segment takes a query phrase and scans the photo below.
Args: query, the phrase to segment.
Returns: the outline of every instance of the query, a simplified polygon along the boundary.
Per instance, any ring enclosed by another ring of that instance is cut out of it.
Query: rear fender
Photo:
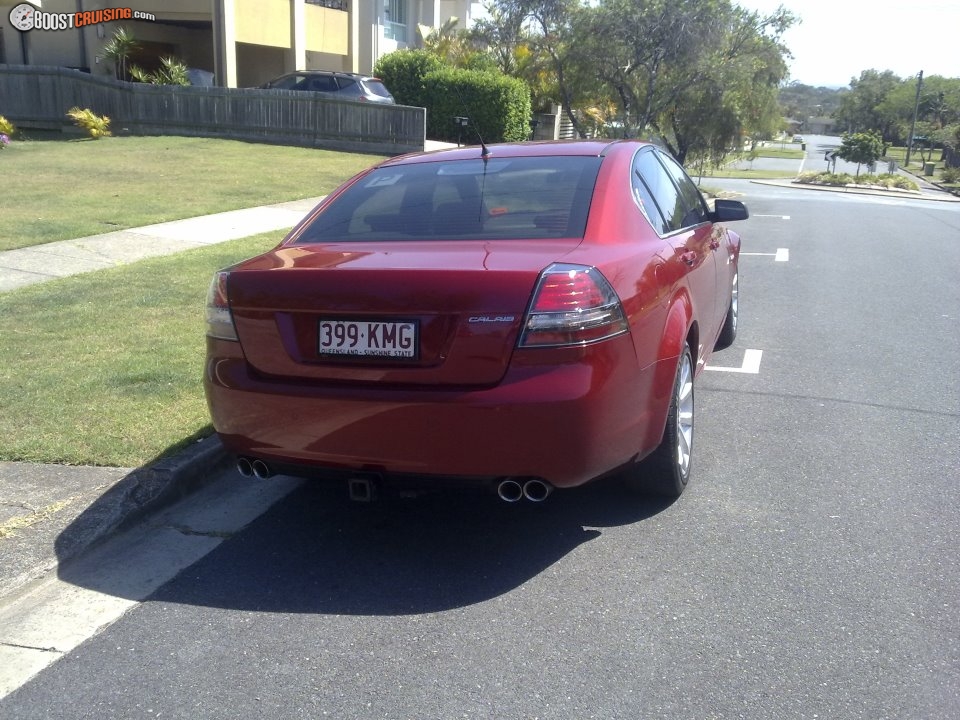
[[[653,417],[662,419],[652,425],[645,441],[646,450],[652,450],[659,444],[663,436],[679,359],[680,355],[692,332],[696,334],[691,302],[687,293],[683,292],[675,297],[669,308],[660,343],[654,378],[654,385],[651,397],[654,412]],[[696,337],[692,337],[691,348],[695,364],[697,360]]]

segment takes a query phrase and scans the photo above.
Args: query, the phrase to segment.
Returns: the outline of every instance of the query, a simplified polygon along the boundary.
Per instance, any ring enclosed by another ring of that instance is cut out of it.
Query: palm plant
[[[160,57],[161,68],[152,73],[135,65],[130,68],[130,75],[138,81],[156,85],[179,85],[183,86],[190,85],[188,67],[179,59],[172,57]]]
[[[129,80],[127,65],[130,55],[140,47],[132,33],[123,27],[119,27],[114,33],[113,37],[104,46],[99,57],[113,62],[116,78],[120,80]]]

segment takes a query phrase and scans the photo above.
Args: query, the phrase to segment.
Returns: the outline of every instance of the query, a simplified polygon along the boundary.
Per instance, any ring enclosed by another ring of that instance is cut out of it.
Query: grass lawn
[[[213,271],[272,247],[285,235],[280,231],[1,293],[0,299],[0,460],[135,467],[179,449],[212,431],[201,385],[205,350],[203,306]],[[357,171],[376,162],[378,157],[216,140],[164,137],[61,141],[17,141],[3,153],[4,211],[0,216],[0,250],[213,212],[323,194]],[[731,171],[713,177],[784,177],[781,172]]]
[[[703,173],[704,178],[760,179],[792,179],[796,177],[795,173],[788,171],[739,169],[731,168],[723,168],[721,169],[712,169]],[[695,182],[700,177],[696,169],[688,168],[688,172]]]
[[[783,148],[769,145],[757,148],[757,157],[762,158],[802,159],[805,155],[804,151],[800,150],[798,146],[792,146],[788,144]]]
[[[281,231],[41,284],[0,295],[0,460],[136,467],[212,432],[201,383],[205,348],[204,315],[205,297],[213,271],[274,246],[285,234]]]
[[[99,139],[15,140],[0,154],[0,171],[3,181],[3,211],[0,215],[0,251],[212,213],[327,194],[351,175],[380,161],[382,156],[214,139],[166,136],[162,137],[115,137]]]

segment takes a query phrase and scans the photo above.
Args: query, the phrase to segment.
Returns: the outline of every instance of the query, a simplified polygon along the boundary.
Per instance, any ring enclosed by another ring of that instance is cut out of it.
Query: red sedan
[[[217,273],[209,291],[205,388],[215,428],[243,474],[265,477],[275,473],[344,478],[354,499],[371,499],[379,486],[487,484],[508,501],[545,499],[553,488],[568,488],[621,469],[632,484],[657,494],[677,497],[689,482],[694,430],[694,383],[713,349],[732,343],[737,328],[739,236],[716,223],[747,218],[743,203],[719,200],[711,208],[681,167],[659,148],[639,141],[595,141],[475,146],[391,159],[358,175],[324,200],[274,250]]]

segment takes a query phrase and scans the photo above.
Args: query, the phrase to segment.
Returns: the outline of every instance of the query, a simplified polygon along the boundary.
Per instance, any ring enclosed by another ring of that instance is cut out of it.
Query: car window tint
[[[658,230],[663,234],[680,229],[685,211],[683,199],[679,190],[666,170],[656,157],[656,151],[652,150],[638,152],[634,165],[634,170],[640,175],[663,219],[663,228]]]
[[[377,169],[349,187],[302,232],[298,242],[325,242],[403,239],[504,239],[582,237],[601,159],[594,157],[534,157],[528,158],[479,159],[424,163]]]
[[[382,97],[392,97],[391,93],[390,93],[381,81],[368,79],[363,82],[364,85],[370,93]]]
[[[297,75],[284,76],[270,83],[270,87],[277,89],[300,89],[295,87],[305,79],[301,76]]]
[[[338,88],[337,83],[335,78],[331,76],[311,76],[308,81],[308,85],[307,89],[316,92],[337,92]]]
[[[339,86],[339,93],[347,97],[359,97],[362,93],[362,89],[355,79],[347,77],[338,77],[336,80]]]
[[[641,210],[655,230],[660,234],[666,234],[669,230],[663,217],[654,199],[649,187],[643,177],[637,161],[641,155],[650,153],[640,153],[635,158],[631,174],[631,182],[634,198]]]
[[[661,152],[659,157],[679,189],[684,208],[680,227],[687,227],[699,224],[707,220],[707,210],[702,199],[702,195],[679,164],[672,158]]]

